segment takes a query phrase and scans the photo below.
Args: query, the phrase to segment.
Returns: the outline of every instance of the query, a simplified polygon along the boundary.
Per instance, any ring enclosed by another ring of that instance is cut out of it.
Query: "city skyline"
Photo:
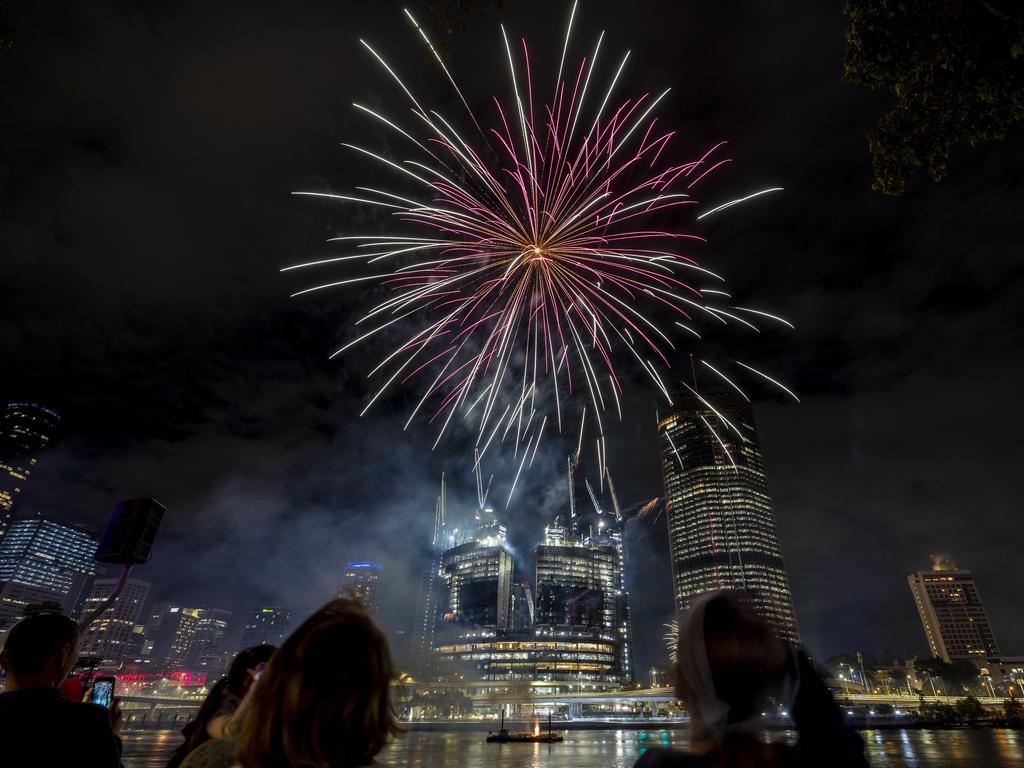
[[[287,299],[303,285],[278,271],[296,259],[328,257],[323,238],[378,222],[295,201],[288,192],[320,182],[341,186],[366,169],[338,152],[337,141],[376,139],[350,116],[353,97],[391,101],[372,65],[350,50],[357,34],[385,41],[389,55],[405,31],[399,8],[346,8],[315,1],[301,18],[271,7],[235,12],[153,11],[171,29],[205,30],[192,48],[169,55],[166,41],[125,11],[100,1],[69,26],[40,6],[9,9],[18,38],[0,68],[5,112],[24,118],[1,127],[11,183],[4,186],[0,251],[10,254],[0,315],[4,332],[1,402],[41,402],[62,415],[61,436],[46,447],[21,494],[18,508],[101,529],[114,501],[137,496],[155,496],[169,508],[150,564],[138,569],[159,600],[225,606],[240,616],[257,604],[288,606],[297,618],[337,590],[341,564],[366,559],[383,563],[389,581],[380,618],[394,629],[413,628],[394,595],[414,595],[429,554],[437,476],[447,469],[453,508],[473,506],[472,440],[462,436],[432,453],[432,428],[418,420],[404,430],[412,392],[387,399],[359,419],[370,391],[363,375],[368,357],[327,359],[356,317],[335,299]],[[670,9],[596,2],[588,6],[581,34],[607,29],[609,48],[636,50],[625,73],[630,85],[675,85],[663,108],[686,147],[727,138],[734,163],[706,200],[727,200],[759,187],[781,185],[785,192],[701,225],[710,242],[700,257],[728,275],[736,299],[790,318],[797,331],[721,342],[722,354],[752,361],[799,393],[801,405],[782,404],[768,388],[751,391],[776,520],[803,640],[822,656],[853,647],[926,652],[907,577],[935,551],[950,550],[975,573],[1003,651],[1024,648],[1015,543],[1023,532],[1015,477],[1021,416],[1013,406],[1024,369],[1017,308],[1024,303],[1014,211],[1021,207],[1019,141],[965,150],[941,187],[922,180],[902,199],[872,193],[865,139],[881,108],[873,95],[840,80],[846,21],[838,8],[806,7],[789,14],[728,2]],[[660,450],[651,383],[627,375],[622,419],[608,422],[608,463],[624,506],[661,495]],[[658,627],[673,611],[664,514],[656,524],[632,525],[625,544],[643,566],[631,572],[634,626]],[[576,433],[539,452],[508,512],[512,547],[532,547],[525,535],[549,522],[561,499],[565,453],[576,450]],[[490,54],[497,17],[485,8],[448,42],[460,70]],[[535,38],[538,58],[557,48],[564,18],[509,9],[500,19]],[[488,464],[495,508],[502,512],[517,460]],[[467,99],[487,99],[495,87],[481,74],[469,73]],[[637,634],[642,666],[660,652],[660,640]],[[672,361],[677,378],[693,383],[685,348]],[[149,88],[123,61],[167,77]],[[667,23],[637,27],[633,16],[657,10]],[[234,61],[244,64],[258,88],[242,88]],[[437,84],[416,72],[417,86],[435,96]],[[713,378],[697,366],[701,392]]]
[[[450,507],[446,513],[447,477],[442,473],[442,496],[438,497],[435,509],[434,539],[440,544],[436,547],[443,572],[444,555],[450,550],[457,554],[462,549],[471,549],[478,544],[478,540],[486,540],[485,545],[501,550],[508,535],[506,526],[499,521],[493,509],[488,505],[481,505],[482,477],[476,476],[477,505],[470,505],[473,511],[459,510],[455,512],[455,519],[463,519],[462,529],[454,528]],[[290,608],[252,608],[250,620],[246,624],[228,622],[233,612],[216,609],[212,611],[223,615],[217,621],[219,627],[215,653],[211,653],[202,666],[219,665],[224,659],[223,653],[231,651],[234,645],[242,647],[263,642],[282,642],[287,632],[280,627],[290,627],[292,622]],[[555,509],[562,514],[556,514],[553,523],[545,527],[542,543],[537,545],[537,557],[546,546],[557,545],[574,536],[578,536],[580,542],[589,540],[579,535],[578,530],[584,515],[581,511],[582,499],[589,493],[593,511],[586,515],[590,520],[590,535],[594,536],[594,521],[598,519],[603,527],[605,511],[589,480],[582,473],[577,476],[578,468],[570,455],[568,484],[571,490],[563,508],[556,505]],[[16,526],[11,537],[7,537],[7,549],[14,547],[19,552],[26,549],[26,542],[33,540],[18,530],[17,525],[31,525],[35,527],[26,530],[28,536],[47,535],[57,543],[57,557],[69,557],[61,554],[68,546],[62,542],[73,536],[86,539],[90,550],[95,546],[96,538],[79,525],[47,520],[39,510],[29,515],[14,505],[11,510],[9,521]],[[137,623],[133,620],[120,616],[126,609],[115,604],[102,627],[91,629],[89,640],[90,653],[101,651],[110,645],[109,635],[117,635],[114,644],[120,646],[128,642],[128,636],[134,633],[134,640],[138,647],[130,646],[128,651],[123,651],[125,661],[132,657],[142,659],[151,654],[145,648],[152,648],[152,642],[143,643],[152,633],[150,625],[156,618],[156,614],[148,621]],[[369,561],[349,562],[341,574],[339,587],[336,591],[338,596],[352,597],[363,602],[374,613],[379,612],[384,567],[381,563]],[[69,613],[76,606],[68,604],[69,595],[59,590],[55,591],[51,583],[55,577],[49,576],[46,585],[23,577],[5,583],[0,578],[0,585],[12,594],[1,598],[5,603],[9,603],[7,614],[21,613],[22,606],[31,604],[38,605],[44,602],[64,602],[63,609]],[[753,439],[744,441],[744,446],[731,445],[737,457],[743,451],[753,451],[753,455],[741,460],[749,463],[757,478],[759,493],[763,492],[764,472],[751,411],[749,405],[740,408],[738,400],[734,401],[719,394],[709,394],[712,403],[717,402],[719,408],[739,407],[729,414],[733,419],[746,419],[741,422]],[[93,563],[92,570],[69,587],[76,591],[71,597],[77,597],[77,607],[84,615],[90,602],[95,603],[108,593],[116,579],[103,576],[103,566]],[[908,647],[907,657],[917,655],[920,659],[933,655],[948,661],[948,655],[942,650],[943,644],[932,641],[926,617],[926,610],[919,598],[919,592],[923,596],[923,586],[916,583],[928,578],[927,572],[916,572],[908,577],[914,597],[914,603],[923,624],[926,640],[924,653],[911,652]],[[495,626],[505,631],[513,628],[513,593],[520,584],[520,564],[509,557],[505,566],[498,565],[498,571],[504,574],[502,593],[508,596],[506,613],[493,616]],[[172,606],[171,610],[178,611],[182,603],[173,601],[154,602],[148,595],[153,584],[138,578],[128,580],[134,590],[130,596],[133,611],[155,611]],[[399,628],[389,627],[389,631],[396,631],[399,638],[410,634],[413,638],[413,646],[406,649],[408,656],[402,659],[409,669],[424,669],[416,663],[415,630],[420,620],[423,599],[421,595],[417,601],[415,611],[408,613],[406,624]],[[964,588],[976,595],[974,580],[969,571],[958,566],[945,556],[933,556],[933,571],[949,570],[965,584]],[[666,440],[662,445],[661,462],[664,477],[666,463],[683,463],[678,448]],[[712,438],[718,433],[708,431],[704,453],[717,455],[716,462],[733,455],[728,449],[731,443],[715,443],[723,450],[709,449]],[[669,412],[669,418],[662,415],[659,421],[659,435],[665,437],[670,423],[687,411],[677,403]],[[623,557],[624,533],[627,520],[623,519],[616,529],[615,538],[608,543],[618,548],[618,557]],[[540,575],[531,571],[529,577],[521,582],[523,589],[532,590],[530,602],[533,606]],[[984,655],[991,659],[1006,656],[992,638]],[[211,608],[181,608],[196,622],[204,612],[209,615]],[[70,566],[60,566],[54,572],[61,583],[71,580]],[[667,530],[665,558],[672,560],[672,532]],[[712,408],[704,400],[699,404],[696,398],[692,398],[695,412]],[[882,653],[897,656],[880,640],[881,645],[866,646],[873,652],[884,646]],[[25,568],[18,559],[9,557],[8,569],[13,572],[16,567]],[[273,614],[269,632],[258,628],[267,620],[265,614]],[[723,582],[713,588],[745,588],[739,582],[730,585]],[[657,501],[670,507],[671,493],[666,482],[667,496]],[[798,631],[794,626],[792,630],[786,629],[780,630],[784,636],[794,640],[793,633]],[[613,494],[608,503],[619,505],[610,482],[607,493]],[[980,608],[984,621],[986,632],[991,633],[984,609]],[[555,486],[565,486],[565,477],[555,481]],[[769,523],[771,518],[771,502],[768,498],[767,505]],[[4,539],[0,537],[0,556],[4,550]],[[197,605],[206,606],[206,600],[192,601]],[[670,592],[675,581],[674,575],[667,587]],[[735,551],[728,554],[730,562],[737,556]],[[627,572],[623,570],[625,582],[631,581]],[[188,629],[189,637],[196,632],[195,627]],[[437,584],[443,588],[443,573]],[[729,517],[729,511],[723,508],[720,512]],[[241,640],[240,644],[229,639],[233,637],[237,641],[240,634]],[[580,486],[579,477],[583,477],[585,485]],[[634,525],[640,524],[640,520],[631,519]],[[235,608],[237,616],[245,613]],[[765,615],[773,621],[770,610]],[[564,493],[569,488],[563,487],[558,490]],[[76,543],[75,553],[82,548]],[[755,605],[762,609],[755,596]],[[632,662],[628,661],[627,666],[632,670]],[[196,657],[193,653],[189,658],[194,661]],[[606,493],[602,486],[602,500]],[[666,512],[664,517],[669,518],[671,513]],[[667,527],[671,528],[671,523],[666,520]],[[849,646],[841,651],[850,651]],[[781,583],[785,584],[785,573]],[[632,647],[630,641],[625,648]],[[324,600],[331,595],[324,594]],[[1008,658],[1015,658],[1011,652]],[[697,449],[696,454],[704,455]],[[562,523],[563,516],[567,523]],[[675,439],[681,440],[678,434]]]
[[[597,493],[572,453],[568,456],[563,502],[535,545],[532,573],[508,545],[508,530],[488,502],[493,476],[484,484],[480,461],[474,471],[477,499],[472,511],[449,509],[447,474],[442,473],[435,509],[430,562],[413,607],[413,645],[406,646],[407,628],[395,630],[399,665],[421,679],[453,674],[492,682],[522,680],[547,681],[553,692],[564,682],[554,670],[576,665],[575,683],[615,687],[635,678],[625,539],[627,528],[664,504],[675,601],[682,611],[691,597],[709,589],[740,589],[783,638],[800,642],[779,549],[751,404],[732,395],[692,392],[658,418],[665,498],[629,508],[637,516],[623,515],[609,470]],[[127,578],[125,592],[83,635],[84,656],[110,669],[125,662],[132,669],[209,672],[225,667],[235,647],[283,642],[291,626],[291,610],[277,606],[251,609],[237,644],[228,639],[232,611],[149,600],[152,583]],[[72,617],[89,614],[113,589],[118,580],[104,577],[92,559],[97,537],[81,528],[12,507],[9,528],[0,539],[0,613],[8,624],[31,611],[59,609]],[[979,664],[984,680],[1013,685],[1024,657],[1001,652],[971,572],[945,555],[932,555],[932,569],[907,576],[929,650],[918,659]],[[384,568],[378,561],[348,562],[336,595],[356,599],[375,615],[379,611]],[[739,434],[723,438],[707,422],[712,412]]]

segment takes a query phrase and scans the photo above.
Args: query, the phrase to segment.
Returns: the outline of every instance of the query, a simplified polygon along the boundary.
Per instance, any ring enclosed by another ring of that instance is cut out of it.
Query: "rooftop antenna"
[[[694,354],[691,352],[689,355],[693,385],[694,391],[699,391],[697,383],[696,371],[694,361]]]

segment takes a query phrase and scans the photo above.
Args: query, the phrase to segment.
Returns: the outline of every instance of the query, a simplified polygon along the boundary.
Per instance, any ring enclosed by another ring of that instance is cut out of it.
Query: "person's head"
[[[226,675],[226,688],[230,693],[239,698],[244,696],[256,678],[262,667],[267,664],[277,649],[274,645],[262,644],[241,650],[232,663]]]
[[[254,687],[239,739],[240,763],[247,768],[279,768],[297,766],[343,768],[368,764],[399,729],[388,693],[393,670],[386,637],[360,605],[354,601],[338,599],[324,605],[293,632],[269,662],[258,684]]]
[[[777,685],[784,671],[788,656],[784,643],[776,638],[772,630],[751,608],[747,603],[735,595],[725,594],[710,601],[705,608],[703,628],[706,652],[717,696],[730,707],[731,719],[743,720],[759,708],[766,694]]]
[[[9,630],[3,650],[0,654],[0,662],[8,674],[7,689],[56,687],[67,677],[77,660],[80,635],[78,625],[67,617],[54,613],[41,613],[24,618]]]
[[[224,710],[224,696],[228,692],[238,699],[242,699],[251,687],[260,669],[271,657],[276,650],[275,646],[264,644],[240,651],[235,658],[225,675],[213,685],[200,707],[195,717],[182,730],[186,740],[168,766],[180,765],[186,755],[209,738],[207,728],[213,719]]]
[[[790,656],[787,644],[775,637],[771,629],[753,610],[740,594],[722,591],[700,596],[681,619],[675,672],[677,694],[690,708],[696,736],[703,740],[718,741],[728,723],[743,721],[755,713],[770,693],[778,686],[786,671]]]

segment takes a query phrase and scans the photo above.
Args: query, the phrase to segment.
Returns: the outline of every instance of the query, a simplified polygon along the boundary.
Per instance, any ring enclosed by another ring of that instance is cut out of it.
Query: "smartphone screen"
[[[115,679],[112,677],[98,677],[94,683],[91,699],[91,703],[100,705],[109,708],[113,701]]]

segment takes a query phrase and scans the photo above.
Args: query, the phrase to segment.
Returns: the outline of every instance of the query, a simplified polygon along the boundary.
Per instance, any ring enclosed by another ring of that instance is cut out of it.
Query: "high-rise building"
[[[0,538],[4,535],[15,504],[38,460],[39,455],[52,439],[61,419],[57,413],[38,404],[26,403],[10,403],[0,409]]]
[[[608,644],[615,652],[609,663],[590,659],[590,664],[577,663],[577,679],[605,683],[624,683],[631,678],[628,596],[624,591],[622,551],[603,531],[608,522],[599,514],[598,531],[581,538],[557,522],[545,530],[545,542],[536,548],[534,634],[538,637],[553,637]]]
[[[479,693],[507,693],[528,684],[535,693],[546,693],[617,688],[632,678],[628,599],[623,568],[622,515],[606,515],[597,504],[597,497],[588,483],[587,489],[595,503],[597,519],[586,535],[580,535],[580,517],[575,492],[570,492],[568,527],[557,521],[546,528],[544,542],[536,547],[533,588],[517,569],[505,542],[505,530],[486,507],[476,512],[476,527],[466,534],[451,531],[452,546],[442,554],[441,569],[448,603],[433,652],[441,676],[459,675]],[[576,461],[569,459],[569,488],[574,489]],[[507,597],[503,584],[512,579]],[[507,607],[509,620],[503,619]]]
[[[513,555],[507,544],[505,528],[498,524],[491,509],[487,508],[478,512],[476,529],[469,539],[446,550],[442,556],[441,571],[445,596],[444,625],[464,637],[485,637],[509,630],[511,619],[511,593],[514,564]]]
[[[277,607],[253,608],[248,622],[244,628],[241,641],[242,649],[264,644],[280,646],[288,634],[291,622],[291,612]]]
[[[983,660],[1000,656],[1000,651],[973,576],[970,571],[955,564],[949,557],[933,556],[932,570],[914,572],[907,577],[932,655],[948,663],[957,660]]]
[[[53,601],[64,607],[66,603],[76,601],[85,580],[96,574],[93,558],[97,544],[96,538],[86,531],[48,518],[39,513],[13,517],[5,536],[0,541],[0,632],[5,631],[19,619],[26,605]],[[75,606],[69,604],[68,611]]]
[[[122,591],[114,601],[83,633],[80,654],[84,657],[95,657],[105,664],[118,664],[135,654],[138,637],[135,630],[151,586],[150,582],[128,577]],[[94,580],[83,610],[84,615],[88,615],[100,607],[115,591],[118,578],[99,578]]]
[[[17,582],[5,582],[0,585],[0,644],[5,633],[22,618],[30,613],[34,609],[46,606],[53,610],[62,610],[62,596],[48,589],[25,585]]]
[[[349,562],[343,575],[341,585],[338,592],[338,597],[345,597],[358,601],[370,613],[378,612],[383,567],[380,563],[365,561],[359,562]]]
[[[219,664],[226,649],[224,645],[232,614],[228,609],[204,608],[199,609],[198,621],[192,650],[193,658],[189,661],[198,666],[206,666]]]
[[[15,581],[22,584],[44,588],[63,594],[70,590],[76,574],[95,574],[95,563],[93,559],[98,540],[85,530],[49,519],[40,513],[14,517],[4,538],[0,543],[0,581]]]
[[[756,428],[750,404],[739,394],[714,394],[699,398],[692,395],[679,396],[674,407],[658,421],[676,609],[681,614],[698,594],[719,589],[732,589],[745,593],[756,609],[782,639],[800,642],[790,588],[777,535]]]
[[[162,667],[173,668],[182,668],[193,656],[200,618],[201,609],[170,602],[158,602],[152,608],[144,630],[145,636],[141,652],[142,658]]]

